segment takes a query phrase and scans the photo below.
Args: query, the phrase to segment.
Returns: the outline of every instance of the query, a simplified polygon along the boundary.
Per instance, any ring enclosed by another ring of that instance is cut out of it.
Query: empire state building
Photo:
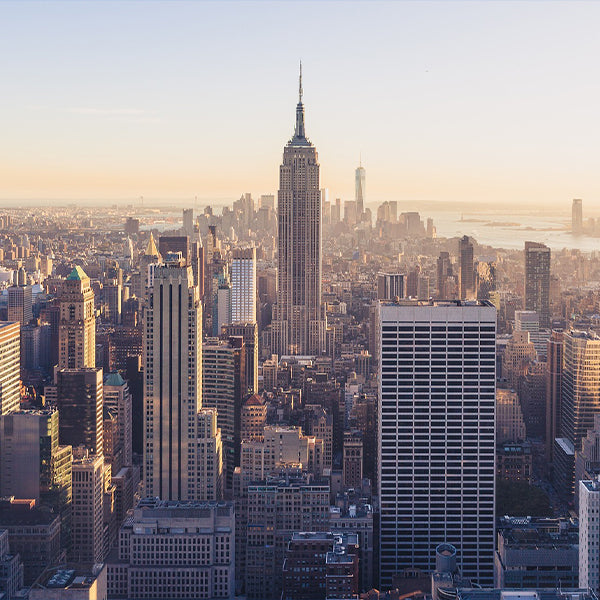
[[[281,355],[293,354],[316,355],[325,352],[326,319],[321,300],[322,246],[321,229],[321,210],[319,186],[319,167],[316,149],[305,135],[304,106],[302,102],[302,72],[300,66],[299,91],[299,101],[296,108],[296,122],[294,134],[284,148],[283,163],[280,167],[280,182],[278,196],[278,279],[277,303],[274,309],[272,350]]]

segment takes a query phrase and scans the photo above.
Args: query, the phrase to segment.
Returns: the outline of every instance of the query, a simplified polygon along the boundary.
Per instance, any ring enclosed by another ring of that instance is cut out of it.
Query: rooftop
[[[84,565],[67,564],[49,568],[44,571],[32,588],[37,589],[86,589],[91,587],[104,567],[104,564]]]
[[[72,271],[67,278],[67,280],[76,280],[81,281],[84,279],[88,278],[87,273],[86,275],[85,271],[78,265],[74,267]]]
[[[107,386],[119,387],[125,384],[125,381],[119,373],[115,372],[116,373],[111,373],[107,375],[104,381],[104,385]]]
[[[468,589],[465,588],[457,590],[457,599],[460,600],[597,600],[597,596],[591,591],[587,589],[560,589],[556,588],[548,589],[533,589],[529,590],[519,589]]]

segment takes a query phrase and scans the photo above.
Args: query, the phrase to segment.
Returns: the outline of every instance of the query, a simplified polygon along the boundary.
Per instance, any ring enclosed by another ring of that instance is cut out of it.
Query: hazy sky
[[[0,2],[0,40],[1,88],[0,199],[134,199],[138,197],[183,199],[234,198],[247,190],[255,194],[276,192],[282,148],[293,132],[299,59],[303,62],[307,132],[319,152],[322,187],[328,187],[331,195],[353,200],[353,173],[361,152],[367,175],[367,200],[432,200],[559,204],[581,196],[587,209],[600,208],[600,35],[600,2],[356,2],[352,1],[206,2],[26,2]]]

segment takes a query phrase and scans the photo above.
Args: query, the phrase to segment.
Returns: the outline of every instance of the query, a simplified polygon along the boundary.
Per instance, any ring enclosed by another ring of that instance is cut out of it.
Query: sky
[[[237,1],[202,2],[150,1],[46,2],[0,2],[0,116],[0,202],[133,201],[140,197],[180,202],[229,201],[244,193],[276,193],[283,147],[292,134],[298,90],[298,62],[302,60],[307,133],[319,152],[321,187],[327,187],[331,198],[354,199],[354,172],[361,156],[365,168],[367,201],[432,201],[569,207],[572,198],[582,198],[587,209],[600,211],[600,70],[599,2],[438,1]]]

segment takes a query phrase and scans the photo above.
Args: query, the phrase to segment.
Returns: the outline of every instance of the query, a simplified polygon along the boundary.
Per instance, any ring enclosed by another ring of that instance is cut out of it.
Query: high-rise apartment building
[[[28,285],[19,286],[15,285],[8,288],[8,321],[19,321],[22,326],[27,325],[33,317],[32,306],[32,286]]]
[[[457,548],[459,562],[463,575],[483,585],[492,585],[493,578],[494,544],[495,363],[496,309],[489,303],[422,303],[379,305],[379,335],[381,342],[378,474],[380,503],[380,584],[383,589],[390,588],[395,574],[411,569],[434,570],[435,547],[447,542]]]
[[[0,415],[6,415],[19,409],[20,399],[20,322],[0,322]]]
[[[600,481],[596,480],[579,481],[579,587],[592,590],[597,594],[600,590],[600,568],[599,539],[600,491]]]
[[[103,562],[105,556],[104,509],[104,459],[102,455],[87,456],[73,460],[73,469],[72,473],[73,481],[73,493],[72,504],[73,508],[72,525],[72,538],[71,559],[76,562]]]
[[[222,340],[214,338],[208,338],[202,346],[202,378],[203,394],[202,399],[204,407],[217,409],[218,418],[218,426],[221,430],[223,445],[223,458],[225,474],[225,485],[227,489],[231,488],[234,468],[239,464],[239,458],[241,438],[241,407],[243,399],[247,393],[247,379],[245,373],[245,349],[242,337],[233,337],[228,340]]]
[[[75,447],[82,446],[93,454],[103,455],[103,372],[101,368],[91,368],[69,369],[61,369],[56,373],[57,389],[57,397],[56,404],[60,412],[59,427],[59,443]]]
[[[62,284],[59,294],[60,315],[58,340],[59,344],[59,368],[91,368],[95,366],[95,326],[94,293],[90,286],[90,280],[81,267],[76,266]]]
[[[352,532],[342,535],[329,532],[294,532],[286,550],[283,568],[283,587],[281,600],[324,600],[328,598],[347,598],[356,597],[358,593],[358,536]]]
[[[202,357],[201,352],[202,310],[197,287],[194,283],[192,268],[179,262],[173,262],[156,268],[145,314],[144,329],[145,346],[144,351],[144,404],[145,408],[144,453],[144,473],[147,495],[167,500],[195,500],[198,492],[196,455],[197,415],[202,403]]]
[[[268,478],[264,481],[249,485],[247,493],[247,526],[244,531],[243,550],[245,554],[245,594],[249,599],[256,600],[279,599],[282,591],[282,569],[287,546],[294,532],[305,531],[325,531],[328,525],[329,513],[329,485],[321,481],[313,480],[307,475],[295,477]]]
[[[475,295],[473,251],[473,245],[468,236],[463,236],[459,242],[459,276],[460,300],[469,300],[474,299]]]
[[[575,235],[581,235],[583,232],[583,224],[582,203],[582,199],[573,199],[572,204],[572,233]]]
[[[356,211],[359,222],[360,221],[364,212],[364,206],[366,186],[366,173],[361,163],[355,170],[355,193]]]
[[[550,248],[541,243],[526,241],[524,253],[525,261],[525,309],[535,311],[538,313],[540,321],[540,327],[547,328],[550,326],[550,269],[551,253]]]
[[[343,447],[342,482],[345,489],[353,488],[354,489],[360,489],[362,484],[363,470],[363,437],[361,431],[356,430],[354,431],[348,431],[344,433]]]
[[[300,71],[299,101],[296,110],[296,124],[294,134],[284,149],[283,162],[280,168],[280,188],[278,194],[278,270],[277,303],[275,307],[272,325],[272,351],[280,355],[297,354],[303,355],[320,354],[325,351],[326,337],[326,319],[321,297],[322,249],[321,222],[321,208],[319,184],[319,167],[316,149],[306,136],[304,121],[304,106],[302,102],[302,76]]]
[[[256,322],[256,298],[257,294],[256,283],[256,247],[247,248],[234,249],[233,254],[231,270],[231,322],[239,322],[252,323]]]
[[[254,394],[243,402],[241,413],[241,435],[242,443],[244,440],[253,441],[262,441],[264,438],[264,429],[266,424],[267,412],[267,405],[261,396]]]

